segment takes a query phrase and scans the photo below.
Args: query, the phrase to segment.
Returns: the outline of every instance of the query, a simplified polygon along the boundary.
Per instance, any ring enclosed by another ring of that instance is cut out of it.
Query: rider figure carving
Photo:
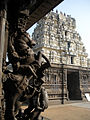
[[[20,72],[18,71],[26,72],[24,71],[23,70],[26,69],[24,70],[29,69],[31,70],[29,71],[32,71],[35,76],[33,69],[30,67],[34,66],[37,70],[38,67],[39,71],[38,69],[39,72],[37,72],[38,75],[40,71],[41,73],[42,71],[50,66],[50,64],[47,58],[40,52],[39,51],[37,55],[36,55],[33,50],[34,49],[32,49],[35,44],[36,44],[34,40],[31,40],[31,39],[28,33],[26,32],[22,33],[24,32],[20,32],[14,40],[10,39],[9,46],[9,50],[10,52],[8,53],[9,59],[13,66],[14,71],[17,72],[17,71]],[[46,61],[47,63],[41,66],[41,57],[43,57]],[[42,76],[43,78],[43,75]]]
[[[13,74],[12,75],[12,81],[14,78],[13,76],[16,75],[18,75],[19,78],[19,74],[21,76],[26,76],[26,78],[22,80],[28,79],[33,75],[36,80],[36,83],[33,85],[36,85],[37,91],[39,90],[39,93],[42,89],[42,87],[41,86],[44,81],[42,79],[44,75],[43,73],[46,68],[50,67],[50,64],[47,58],[40,52],[39,51],[37,55],[36,55],[33,50],[32,48],[35,44],[35,41],[31,40],[29,34],[25,32],[18,32],[20,33],[16,34],[16,37],[11,37],[11,38],[9,42],[8,53],[9,61],[12,65],[13,67],[13,71],[14,75]],[[31,105],[29,105],[27,111],[29,111],[30,114],[30,110],[32,110],[34,106],[33,107],[33,102],[35,102],[37,105],[38,96],[38,93],[36,93],[32,98],[32,102],[29,103],[32,103],[32,108]],[[35,112],[39,113],[38,116],[40,113],[40,111],[41,111],[41,108],[35,108]],[[46,61],[46,63],[42,64],[41,61],[41,57],[43,57]],[[14,95],[12,99],[13,100],[15,101],[14,98],[16,99],[16,95]],[[37,98],[37,100],[34,101],[35,97]],[[19,89],[19,91],[22,91],[22,89]],[[23,85],[22,83],[20,88],[22,88],[22,84]],[[34,116],[34,111],[32,115]],[[42,109],[45,108],[45,106],[42,108]],[[32,82],[32,80],[29,81]],[[11,108],[12,110],[12,105]],[[38,109],[39,109],[40,109],[39,111]],[[34,82],[34,79],[33,80]]]

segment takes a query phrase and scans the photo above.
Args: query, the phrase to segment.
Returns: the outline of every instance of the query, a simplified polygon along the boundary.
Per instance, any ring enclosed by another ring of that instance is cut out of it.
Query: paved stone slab
[[[44,113],[42,113],[42,117],[43,116],[51,120],[90,120],[90,108],[87,107],[90,106],[90,103],[72,103],[74,104],[60,105],[50,106],[47,110],[46,109]]]
[[[73,106],[86,108],[90,109],[90,102],[84,102],[82,103],[76,103],[70,104]]]

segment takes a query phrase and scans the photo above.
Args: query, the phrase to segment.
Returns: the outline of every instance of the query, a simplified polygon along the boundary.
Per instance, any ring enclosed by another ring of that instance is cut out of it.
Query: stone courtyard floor
[[[57,105],[49,106],[49,108],[47,109],[41,114],[42,116],[51,120],[90,120],[90,102],[82,102],[78,103],[74,103],[61,105]]]

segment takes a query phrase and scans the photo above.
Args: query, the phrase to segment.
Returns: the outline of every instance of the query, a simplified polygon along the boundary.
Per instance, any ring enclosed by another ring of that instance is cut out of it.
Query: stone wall
[[[48,69],[46,72],[45,79],[44,77],[45,82],[43,86],[45,87],[48,93],[49,99],[50,100],[62,100],[62,96],[64,99],[65,100],[69,99],[68,98],[67,83],[66,84],[67,80],[67,70],[66,69],[62,69],[62,65],[61,67],[60,65],[61,68],[60,68],[57,66],[53,66],[53,67]]]
[[[52,67],[47,70],[45,74],[46,74],[44,78],[45,84],[44,82],[44,87],[45,87],[48,93],[49,99],[50,100],[60,100],[62,103],[62,99],[63,97],[63,101],[74,100],[86,100],[85,95],[85,93],[90,93],[90,69],[88,69],[80,67],[70,66],[64,65],[52,64]]]

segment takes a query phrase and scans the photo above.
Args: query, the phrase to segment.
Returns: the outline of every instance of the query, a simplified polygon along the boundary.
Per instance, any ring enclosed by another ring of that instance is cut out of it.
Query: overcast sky
[[[72,15],[70,16],[76,19],[76,29],[77,31],[80,35],[82,39],[83,44],[84,43],[86,50],[87,54],[88,53],[90,59],[90,36],[89,38],[90,34],[90,0],[65,0],[55,8],[54,11],[58,10],[58,12],[62,11],[61,12],[66,14],[67,15]],[[29,31],[30,35],[32,34],[34,27],[35,29],[35,24]]]

